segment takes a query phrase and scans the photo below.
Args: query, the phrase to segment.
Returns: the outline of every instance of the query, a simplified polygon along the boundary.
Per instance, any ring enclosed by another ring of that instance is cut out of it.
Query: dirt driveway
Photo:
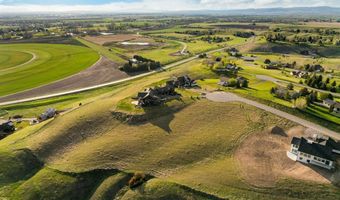
[[[51,94],[60,92],[82,88],[100,84],[113,81],[118,80],[129,77],[126,73],[123,72],[118,69],[118,65],[110,60],[104,57],[102,57],[98,62],[91,67],[79,73],[69,77],[50,84],[29,90],[21,92],[11,95],[3,97],[0,97],[0,102],[13,101],[19,99],[32,98],[38,96]]]
[[[117,35],[99,36],[85,36],[87,37],[83,38],[89,41],[100,45],[104,45],[105,43],[112,42],[121,42],[133,40],[143,37],[141,35],[133,34],[119,34]]]

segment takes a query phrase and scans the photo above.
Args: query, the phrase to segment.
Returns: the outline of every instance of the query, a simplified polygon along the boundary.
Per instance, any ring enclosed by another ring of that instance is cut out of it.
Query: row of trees
[[[253,32],[239,32],[241,31],[237,32],[233,35],[237,37],[248,38],[255,36],[255,33]]]
[[[302,35],[290,35],[283,33],[277,33],[273,32],[275,33],[267,33],[265,36],[266,40],[270,42],[284,42],[299,43],[303,43],[316,44],[321,46],[326,44],[329,45],[340,45],[340,41],[338,37],[337,36],[333,37],[334,36],[328,37],[321,36],[315,35],[308,35],[310,36]]]
[[[315,91],[310,91],[306,88],[302,88],[297,92],[294,91],[294,87],[292,83],[288,84],[286,88],[282,88],[276,87],[271,88],[270,93],[276,97],[287,101],[293,101],[295,107],[300,109],[302,110],[306,108],[313,103],[318,102],[320,102],[326,99],[330,99],[333,100],[334,98],[332,94],[328,93],[319,93]],[[330,109],[330,112],[333,112],[333,109]]]
[[[324,90],[327,90],[331,92],[337,92],[337,83],[335,80],[331,82],[330,78],[328,78],[324,79],[322,75],[314,75],[310,77],[309,77],[305,80],[305,84],[311,87]],[[339,91],[340,89],[340,84],[338,87]]]
[[[303,29],[298,29],[300,28],[294,29],[288,29],[277,28],[273,29],[273,32],[287,32],[299,34],[300,33],[316,33],[322,35],[339,35],[340,33],[340,32],[336,31],[332,29],[321,29],[317,28]]]

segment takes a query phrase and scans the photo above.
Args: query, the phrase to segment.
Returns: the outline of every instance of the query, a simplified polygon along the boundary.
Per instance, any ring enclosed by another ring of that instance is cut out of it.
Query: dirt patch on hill
[[[314,167],[304,165],[300,163],[292,161],[287,157],[286,152],[290,147],[290,143],[293,136],[301,136],[305,133],[305,129],[302,127],[296,127],[284,132],[279,128],[276,127],[258,134],[254,134],[248,137],[240,146],[235,153],[235,157],[239,163],[244,180],[253,185],[261,187],[272,187],[281,178],[291,178],[300,180],[311,181],[319,183],[331,183],[334,178],[335,174],[332,174],[326,170]]]
[[[105,43],[116,42],[120,42],[129,41],[142,38],[143,36],[135,34],[119,34],[117,35],[99,36],[87,36],[83,39],[85,39],[89,41],[100,45],[104,45]]]

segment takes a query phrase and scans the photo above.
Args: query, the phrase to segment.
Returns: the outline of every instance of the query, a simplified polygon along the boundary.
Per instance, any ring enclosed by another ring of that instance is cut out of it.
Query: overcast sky
[[[321,6],[340,7],[340,0],[0,0],[0,13],[16,13],[43,12],[47,13],[60,12],[144,12],[167,11],[196,10],[222,10],[235,9],[258,8],[283,7],[300,7]]]

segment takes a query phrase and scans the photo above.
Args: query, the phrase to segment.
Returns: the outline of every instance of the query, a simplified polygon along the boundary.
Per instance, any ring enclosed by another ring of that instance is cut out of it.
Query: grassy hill
[[[122,99],[126,102],[132,95],[155,80],[144,79],[142,84],[126,86],[124,90],[120,90],[107,95],[74,111],[48,122],[19,131],[0,142],[0,163],[9,163],[0,167],[1,176],[0,197],[12,199],[111,199],[115,197],[119,199],[217,199],[221,198],[236,199],[295,199],[299,198],[332,199],[339,197],[338,187],[326,184],[314,183],[307,184],[303,181],[281,178],[270,188],[256,187],[252,186],[244,180],[234,153],[246,136],[257,134],[276,124],[284,128],[293,127],[293,123],[247,105],[236,103],[216,103],[197,98],[198,94],[179,90],[183,96],[182,101],[172,101],[163,106],[136,112],[134,109],[125,111],[116,107]],[[130,189],[126,184],[134,172],[143,172],[152,178],[136,189]],[[124,120],[124,116],[135,116],[144,116],[131,121]]]

